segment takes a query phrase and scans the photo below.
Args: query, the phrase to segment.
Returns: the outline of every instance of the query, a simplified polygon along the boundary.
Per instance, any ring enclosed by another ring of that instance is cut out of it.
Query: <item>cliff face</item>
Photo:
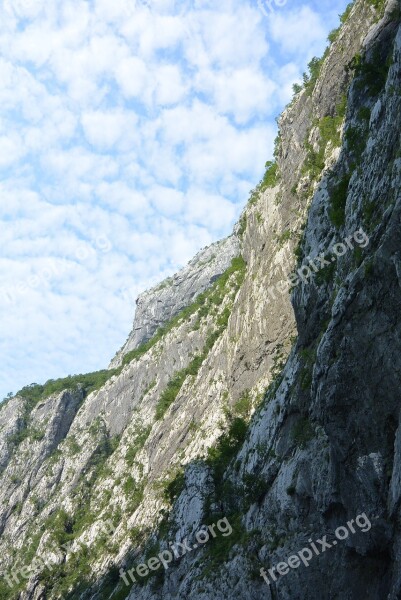
[[[111,361],[110,368],[120,367],[124,355],[151,339],[159,327],[163,326],[179,313],[183,309],[193,303],[198,295],[208,289],[218,277],[222,275],[229,267],[233,258],[238,257],[240,253],[240,241],[235,231],[233,235],[206,248],[197,254],[186,267],[174,276],[165,280],[156,287],[141,294],[136,303],[136,311],[133,329],[123,347]]]
[[[309,80],[281,117],[276,162],[252,196],[232,237],[204,251],[180,274],[140,297],[133,332],[113,361],[110,372],[78,378],[59,391],[57,382],[43,389],[25,389],[0,409],[0,532],[1,568],[0,597],[27,600],[64,598],[160,600],[197,599],[291,600],[400,598],[401,592],[400,544],[401,464],[400,404],[401,286],[400,236],[401,120],[401,35],[399,2],[389,1],[383,18],[369,0],[357,0],[324,58],[312,66]],[[134,570],[158,555],[168,563],[165,568]],[[189,549],[173,560],[172,545],[184,542]],[[346,526],[349,534],[342,542],[336,532]],[[286,567],[290,556],[298,555],[298,566]],[[205,543],[198,534],[214,524]]]

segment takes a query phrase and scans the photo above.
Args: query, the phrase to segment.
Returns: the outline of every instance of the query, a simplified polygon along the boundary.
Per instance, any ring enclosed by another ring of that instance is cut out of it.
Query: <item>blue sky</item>
[[[348,2],[287,0],[269,8],[267,0],[153,0],[3,0],[0,9],[0,298],[1,362],[0,399],[9,391],[15,392],[25,384],[104,368],[127,337],[132,323],[136,296],[185,264],[201,248],[228,234],[271,155],[276,129],[275,119],[292,96],[292,83],[299,81],[309,59],[323,52],[329,31],[335,27]]]

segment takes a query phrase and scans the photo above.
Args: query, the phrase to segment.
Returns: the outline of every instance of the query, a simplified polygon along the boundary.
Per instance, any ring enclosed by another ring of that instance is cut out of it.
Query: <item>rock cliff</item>
[[[208,289],[217,278],[225,272],[230,265],[233,258],[238,257],[240,253],[240,241],[235,231],[233,235],[204,249],[195,256],[185,268],[172,277],[165,280],[154,288],[145,292],[138,297],[136,304],[136,311],[133,329],[123,347],[117,354],[110,364],[110,369],[120,366],[123,356],[149,340],[158,329],[169,321],[183,309],[191,304],[199,294]]]
[[[133,333],[108,370],[24,389],[0,408],[0,538],[1,562],[0,597],[21,600],[63,599],[196,600],[395,599],[401,597],[401,477],[400,388],[401,310],[401,43],[400,6],[397,1],[357,0],[343,15],[341,28],[330,35],[331,44],[322,59],[312,61],[304,86],[282,114],[274,161],[251,196],[232,237],[203,251],[180,274],[139,298]]]

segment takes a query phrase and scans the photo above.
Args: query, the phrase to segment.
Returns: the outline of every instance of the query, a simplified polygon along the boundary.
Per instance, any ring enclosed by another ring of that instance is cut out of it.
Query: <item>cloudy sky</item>
[[[276,129],[275,118],[291,97],[292,84],[299,79],[310,58],[323,52],[328,32],[336,26],[347,0],[288,0],[281,8],[264,0],[5,0],[0,4],[0,298],[1,364],[0,397],[29,383],[104,368],[130,332],[136,295],[182,267],[199,249],[228,234],[271,155]]]

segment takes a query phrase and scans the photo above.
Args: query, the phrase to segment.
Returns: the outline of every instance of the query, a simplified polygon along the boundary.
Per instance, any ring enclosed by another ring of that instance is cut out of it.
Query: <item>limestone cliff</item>
[[[305,85],[282,114],[274,162],[253,193],[231,238],[203,251],[182,273],[141,297],[132,334],[108,371],[25,389],[0,408],[0,535],[1,564],[0,597],[21,600],[63,599],[198,600],[395,599],[401,596],[400,540],[401,456],[400,430],[401,250],[401,45],[400,4],[396,1],[357,0],[346,14],[322,60],[312,62]],[[328,550],[266,583],[261,574],[326,535]],[[127,579],[126,572],[161,555],[185,539],[190,550],[163,568]],[[372,527],[359,529],[338,545],[333,533],[364,512]],[[200,548],[195,534],[224,519],[231,525],[230,535],[216,535]]]
[[[110,364],[110,368],[114,368],[120,365],[124,355],[148,341],[158,329],[173,318],[184,308],[192,303],[198,295],[208,289],[217,278],[225,272],[230,265],[232,259],[240,255],[240,241],[235,231],[233,235],[202,250],[187,266],[174,276],[165,280],[154,288],[145,292],[138,297],[136,304],[136,311],[133,329],[123,347],[117,354]]]

